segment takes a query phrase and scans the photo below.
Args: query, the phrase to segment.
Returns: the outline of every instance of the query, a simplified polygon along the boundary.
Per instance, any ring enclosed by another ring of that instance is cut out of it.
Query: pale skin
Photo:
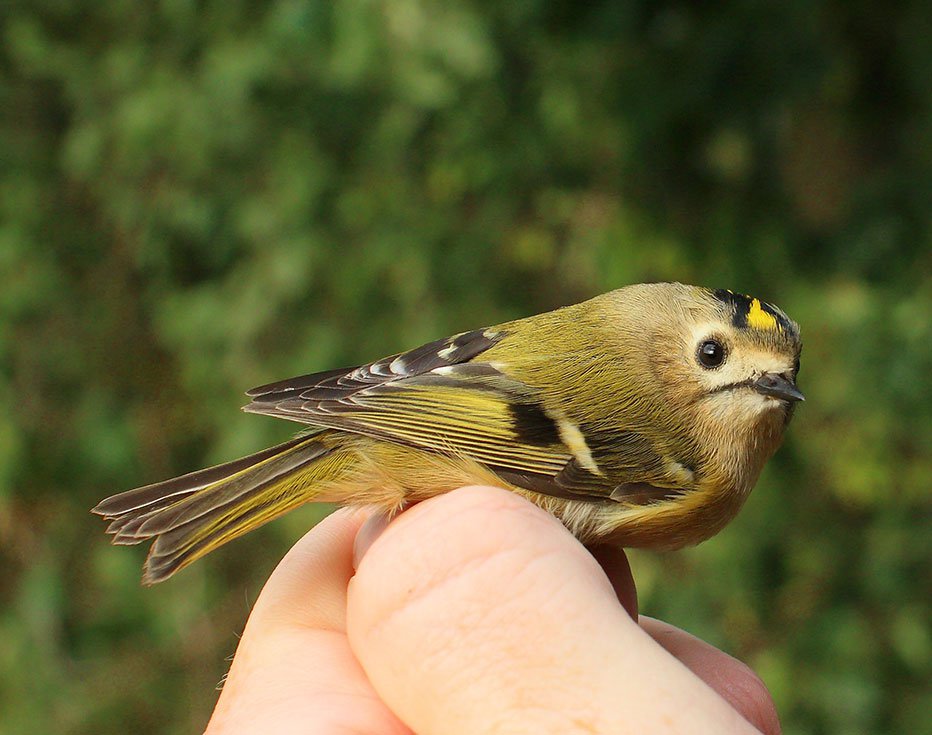
[[[339,510],[310,531],[279,564],[256,602],[207,731],[211,735],[249,733],[480,735],[487,733],[713,733],[720,735],[762,732],[773,735],[781,732],[771,698],[760,679],[744,664],[673,626],[637,614],[636,592],[623,552],[598,548],[593,556],[547,513],[514,494],[495,488],[469,487],[427,500],[403,512],[390,523],[363,510]]]

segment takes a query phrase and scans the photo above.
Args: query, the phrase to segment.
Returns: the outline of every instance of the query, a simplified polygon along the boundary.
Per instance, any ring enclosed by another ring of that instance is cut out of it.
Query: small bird
[[[798,326],[775,306],[742,294],[673,283],[631,285],[555,311],[455,335],[361,366],[306,375],[251,389],[245,411],[292,420],[310,427],[291,440],[241,459],[115,495],[100,502],[92,511],[109,520],[114,544],[134,544],[154,538],[142,576],[145,584],[160,582],[215,548],[308,501],[376,506],[388,512],[465,485],[486,483],[516,492],[553,514],[583,542],[666,549],[695,544],[716,534],[737,513],[782,437],[796,403],[805,399],[796,384],[801,346]]]

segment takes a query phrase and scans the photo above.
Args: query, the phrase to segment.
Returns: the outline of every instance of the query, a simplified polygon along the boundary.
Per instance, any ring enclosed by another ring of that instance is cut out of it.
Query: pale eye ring
[[[727,354],[725,347],[721,341],[711,338],[703,341],[698,345],[696,356],[697,360],[701,366],[707,369],[715,369],[721,366],[725,361]]]

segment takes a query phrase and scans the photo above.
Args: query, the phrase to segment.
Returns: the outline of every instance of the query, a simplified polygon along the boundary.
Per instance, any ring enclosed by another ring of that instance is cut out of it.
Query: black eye
[[[702,366],[708,369],[713,369],[719,367],[725,361],[726,351],[722,343],[713,339],[709,339],[700,343],[697,352],[697,359]]]
[[[799,375],[800,365],[800,358],[796,357],[793,368],[793,374],[794,378]]]

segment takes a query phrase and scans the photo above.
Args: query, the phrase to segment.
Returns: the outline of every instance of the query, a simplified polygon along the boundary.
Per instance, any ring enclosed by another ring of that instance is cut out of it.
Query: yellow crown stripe
[[[764,310],[759,299],[753,298],[747,316],[747,322],[750,327],[765,330],[773,330],[777,328],[778,324],[775,316]]]

